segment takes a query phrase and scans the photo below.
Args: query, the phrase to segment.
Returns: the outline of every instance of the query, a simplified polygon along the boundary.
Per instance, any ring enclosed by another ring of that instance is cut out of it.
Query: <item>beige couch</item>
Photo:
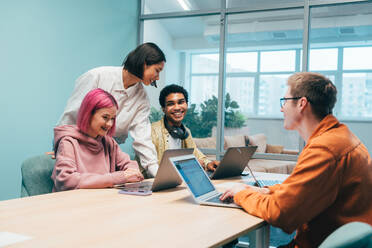
[[[229,147],[237,147],[242,146],[253,145],[257,146],[256,153],[264,153],[283,154],[298,155],[298,151],[294,150],[284,149],[284,147],[280,145],[275,145],[267,144],[267,137],[263,134],[257,134],[249,136],[247,135],[242,135],[224,136],[224,148],[226,149]],[[262,159],[251,159],[248,164],[255,171],[290,174],[291,173],[296,163],[292,161],[274,160]],[[209,137],[207,138],[193,138],[198,148],[203,148],[216,149],[216,137]],[[211,160],[215,159],[214,155],[208,156]]]

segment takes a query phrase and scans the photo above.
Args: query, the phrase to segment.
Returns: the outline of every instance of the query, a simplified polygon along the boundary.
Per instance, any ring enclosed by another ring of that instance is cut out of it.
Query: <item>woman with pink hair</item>
[[[161,49],[154,43],[148,42],[140,45],[128,54],[123,62],[122,66],[103,66],[91,69],[79,77],[76,81],[75,87],[68,101],[64,111],[56,126],[77,124],[77,113],[83,98],[91,89],[100,88],[112,94],[118,103],[115,134],[112,135],[119,144],[123,144],[130,135],[133,140],[132,146],[142,166],[146,171],[148,176],[155,177],[158,167],[157,154],[151,138],[151,125],[149,119],[151,105],[145,87],[153,84],[156,88],[156,80],[159,80],[159,76],[164,67],[166,60],[165,56]],[[50,151],[48,154],[53,155]]]
[[[54,149],[56,156],[56,163],[52,175],[54,183],[53,191],[59,191],[83,188],[99,188],[114,187],[112,185],[130,182],[137,182],[143,180],[142,174],[139,170],[137,162],[130,160],[129,155],[121,151],[120,147],[112,137],[115,132],[116,114],[118,109],[118,105],[114,97],[110,93],[98,88],[89,91],[83,100],[77,115],[77,124],[59,126],[54,129]]]

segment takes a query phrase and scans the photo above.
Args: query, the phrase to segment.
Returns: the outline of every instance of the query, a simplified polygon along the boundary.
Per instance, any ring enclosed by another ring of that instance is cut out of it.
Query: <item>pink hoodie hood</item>
[[[102,141],[102,137],[100,136],[96,139],[93,138],[81,132],[76,125],[62,125],[64,126],[59,126],[54,128],[54,151],[57,152],[60,141],[65,137],[71,137],[75,139],[80,143],[84,143],[84,144],[88,149],[94,153],[99,153],[104,147]]]
[[[55,140],[54,148],[56,152],[56,163],[52,175],[55,186],[54,191],[58,191],[81,188],[102,188],[111,187],[115,184],[125,183],[127,179],[124,171],[129,168],[134,168],[138,169],[138,165],[135,161],[131,161],[128,155],[120,150],[120,148],[114,140],[109,135],[102,136],[95,139],[83,133],[74,125],[65,125],[54,128]]]

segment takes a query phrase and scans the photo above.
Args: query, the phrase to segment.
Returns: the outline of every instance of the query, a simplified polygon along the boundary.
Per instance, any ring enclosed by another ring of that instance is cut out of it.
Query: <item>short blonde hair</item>
[[[288,79],[288,85],[290,88],[290,92],[293,97],[306,97],[310,103],[312,107],[313,112],[318,118],[323,119],[326,115],[331,114],[336,102],[337,98],[337,90],[335,86],[329,79],[322,75],[318,73],[310,72],[302,72],[291,75]]]

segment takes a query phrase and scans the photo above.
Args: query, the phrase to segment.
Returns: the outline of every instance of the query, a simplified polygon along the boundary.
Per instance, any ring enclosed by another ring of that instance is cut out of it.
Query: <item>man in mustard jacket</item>
[[[367,149],[361,142],[345,125],[340,123],[331,113],[336,101],[337,90],[330,80],[317,73],[304,72],[292,75],[288,80],[288,90],[281,100],[281,110],[284,115],[284,128],[290,130],[297,130],[299,134],[305,141],[306,145],[299,156],[295,169],[289,177],[281,184],[265,188],[258,188],[242,184],[237,185],[225,192],[221,198],[221,200],[231,197],[249,213],[262,218],[269,223],[281,228],[289,233],[297,229],[295,239],[285,247],[317,247],[331,233],[343,224],[354,221],[365,222],[372,225],[372,161]]]
[[[159,102],[164,113],[164,117],[151,125],[151,130],[152,142],[154,143],[157,153],[158,162],[160,163],[162,157],[165,150],[170,149],[194,148],[194,154],[205,170],[214,171],[219,164],[219,161],[210,161],[196,146],[189,129],[182,124],[182,122],[188,110],[188,93],[184,88],[178,85],[173,84],[165,87],[160,91]]]

